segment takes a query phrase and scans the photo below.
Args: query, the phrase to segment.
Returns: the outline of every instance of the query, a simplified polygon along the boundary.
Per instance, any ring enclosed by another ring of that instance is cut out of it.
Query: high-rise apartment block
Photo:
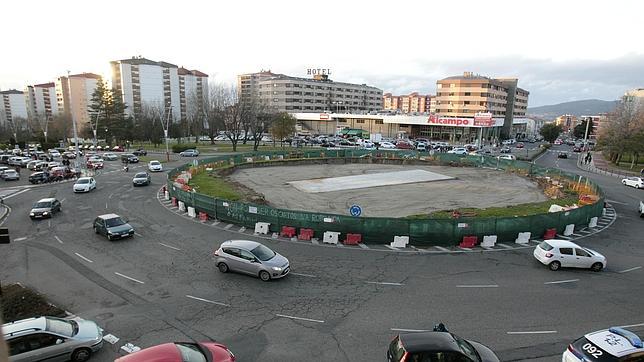
[[[21,119],[26,120],[28,118],[28,114],[26,104],[26,100],[24,92],[16,90],[8,90],[6,91],[0,91],[0,124],[7,125],[8,122],[12,122],[14,126],[24,127],[21,125],[14,123]]]
[[[180,68],[173,64],[161,61],[154,61],[141,57],[134,57],[130,59],[119,60],[110,62],[112,71],[112,86],[114,90],[120,93],[127,107],[126,112],[130,115],[135,116],[142,113],[147,109],[166,114],[172,108],[172,116],[175,121],[192,117],[197,115],[199,111],[203,111],[208,95],[208,76],[199,71]]]
[[[383,109],[388,110],[397,110],[404,114],[415,113],[427,113],[432,112],[432,100],[435,106],[435,97],[431,95],[421,95],[417,92],[414,92],[408,95],[397,96],[387,93],[383,95]]]
[[[92,96],[96,89],[99,81],[102,80],[102,76],[92,73],[83,73],[66,76],[62,76],[57,79],[55,83],[55,89],[58,106],[58,111],[70,119],[75,123],[78,131],[91,120],[88,108],[91,103]]]
[[[27,107],[28,117],[33,120],[40,119],[51,119],[59,113],[58,108],[58,104],[54,82],[39,84],[27,86],[25,92]]]

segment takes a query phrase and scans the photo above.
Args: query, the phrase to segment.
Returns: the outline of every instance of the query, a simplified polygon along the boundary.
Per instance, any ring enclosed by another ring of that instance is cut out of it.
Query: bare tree
[[[620,104],[613,113],[608,116],[608,121],[598,138],[598,146],[602,149],[608,152],[611,162],[619,164],[625,154],[631,154],[631,168],[633,168],[637,159],[644,151],[644,106],[642,103],[625,101]]]
[[[275,118],[271,108],[264,102],[258,99],[243,103],[245,123],[245,138],[253,141],[253,150],[257,151],[263,137],[268,132],[272,125],[272,123]]]
[[[225,130],[224,121],[224,115],[226,107],[230,105],[232,101],[230,95],[231,90],[229,85],[221,83],[211,83],[209,87],[207,102],[204,110],[206,123],[206,130],[212,144],[214,144],[214,138],[218,136],[220,130]]]

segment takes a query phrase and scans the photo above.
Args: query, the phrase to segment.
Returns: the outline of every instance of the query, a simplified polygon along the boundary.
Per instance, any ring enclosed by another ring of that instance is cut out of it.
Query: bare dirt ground
[[[270,206],[279,208],[341,214],[348,215],[350,206],[356,204],[362,207],[362,216],[381,217],[400,217],[437,211],[468,207],[483,208],[545,201],[546,198],[534,182],[519,176],[489,169],[462,167],[392,165],[370,164],[335,165],[280,166],[237,170],[229,178],[264,195]],[[303,192],[286,183],[291,181],[407,170],[413,169],[425,170],[455,177],[455,179],[448,180],[317,193]]]

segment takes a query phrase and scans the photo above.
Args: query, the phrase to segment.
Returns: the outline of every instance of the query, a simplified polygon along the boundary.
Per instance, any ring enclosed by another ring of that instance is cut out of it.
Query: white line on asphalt
[[[75,253],[75,255],[76,255],[82,259],[90,263],[93,263],[93,261],[85,257],[78,253]]]
[[[544,152],[539,156],[533,160],[533,162],[536,161],[548,153],[549,153],[549,150],[547,150]],[[557,159],[556,161],[558,161]]]
[[[226,229],[226,230],[231,228],[233,225],[234,224],[229,224],[225,227],[223,228]]]
[[[393,282],[382,282],[368,281],[367,284],[387,285],[396,286],[402,286],[405,284]]]
[[[507,249],[512,249],[513,247],[506,244],[500,243],[495,244],[497,245]]]
[[[390,328],[391,331],[402,332],[428,332],[429,330],[414,329],[410,329],[394,328]]]
[[[108,204],[106,201],[105,208],[108,209]]]
[[[48,227],[51,228],[51,220],[48,220]]]
[[[3,197],[4,200],[11,198],[17,195],[21,194],[30,190],[31,189],[24,189],[22,190],[17,192],[10,195],[6,196]]]
[[[465,247],[460,247],[459,245],[459,249],[467,251],[471,251],[473,249]]]
[[[644,326],[644,323],[640,323],[638,324],[628,325],[620,326],[623,328],[628,328],[637,327]]]
[[[306,318],[292,316],[279,314],[276,314],[276,316],[281,317],[288,318],[296,320],[308,321],[312,322],[323,323],[325,322],[322,320],[318,320]]]
[[[210,225],[214,226],[218,225],[220,222],[221,221],[216,221],[214,222]]]
[[[63,198],[61,201],[60,200],[61,204],[65,202],[66,200],[66,198]]]
[[[558,284],[567,283],[576,282],[580,280],[578,279],[572,279],[568,280],[556,281],[548,282],[543,283],[545,284]]]
[[[457,288],[498,288],[499,286],[495,284],[496,285],[456,285]]]
[[[136,232],[133,234],[139,237],[142,237],[142,235],[137,232]]]
[[[510,335],[527,334],[553,334],[557,333],[557,331],[551,330],[548,330],[544,331],[511,331],[505,332]]]
[[[55,239],[61,244],[63,244],[63,242],[58,236],[54,236]]]
[[[399,250],[399,249],[390,245],[386,244],[384,246],[392,250],[397,250],[395,251]]]
[[[117,272],[115,272],[115,274],[122,277],[133,281],[141,284],[146,284],[143,282],[138,280],[125,275]]]
[[[450,250],[444,247],[439,246],[435,246],[433,247],[441,251],[445,252],[449,252]]]
[[[369,247],[367,245],[360,243],[357,245],[363,249],[369,249]]]
[[[22,241],[27,239],[27,237],[22,237],[14,239],[15,242]]]
[[[583,235],[573,233],[572,235],[575,236],[579,237]]]
[[[197,297],[190,295],[186,295],[187,298],[191,298],[192,299],[201,301],[217,305],[229,307],[231,306],[228,304],[217,302],[209,300],[202,298]]]
[[[181,249],[173,246],[169,245],[159,242],[158,242],[159,244],[168,248],[175,249],[173,250],[181,251]]]
[[[642,268],[642,266],[638,266],[636,267],[630,268],[625,270],[619,271],[617,272],[620,273],[626,273],[632,271],[637,270]]]
[[[298,273],[291,272],[290,274],[299,276],[315,278],[317,277],[314,275]]]
[[[607,199],[606,201],[612,204],[613,203],[624,205],[628,205],[628,203],[621,202],[613,200]]]

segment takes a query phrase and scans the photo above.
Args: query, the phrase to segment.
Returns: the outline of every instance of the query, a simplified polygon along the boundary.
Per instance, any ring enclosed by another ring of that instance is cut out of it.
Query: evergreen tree
[[[123,103],[121,95],[118,92],[108,89],[106,84],[103,80],[99,80],[97,87],[92,96],[89,106],[90,118],[90,127],[97,129],[97,139],[105,139],[106,143],[111,144],[113,140],[118,144],[124,142],[130,135],[132,128],[132,120],[125,116],[125,110],[127,106]]]
[[[551,143],[555,141],[562,131],[562,127],[557,125],[553,123],[548,123],[543,126],[540,130],[540,134],[544,137],[544,140]]]

